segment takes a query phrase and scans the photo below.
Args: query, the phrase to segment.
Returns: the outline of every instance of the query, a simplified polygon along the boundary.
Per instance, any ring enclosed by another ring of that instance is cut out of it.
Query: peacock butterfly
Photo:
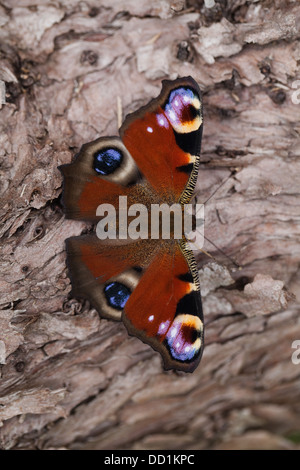
[[[191,372],[198,366],[203,350],[203,317],[197,266],[185,234],[180,239],[160,237],[156,238],[142,236],[136,239],[124,236],[124,224],[118,219],[117,225],[119,237],[99,239],[95,233],[66,239],[67,261],[72,287],[72,296],[87,298],[103,318],[123,321],[129,333],[149,344],[162,355],[165,369],[174,369]],[[190,200],[197,180],[203,122],[200,88],[190,76],[172,81],[163,81],[161,94],[139,110],[127,116],[120,130],[120,137],[103,137],[83,145],[74,162],[60,167],[64,178],[63,201],[66,217],[96,223],[102,220],[97,209],[100,205],[113,207],[120,216],[119,200],[126,196],[128,205],[142,205],[150,210],[152,205],[177,204],[183,209]]]

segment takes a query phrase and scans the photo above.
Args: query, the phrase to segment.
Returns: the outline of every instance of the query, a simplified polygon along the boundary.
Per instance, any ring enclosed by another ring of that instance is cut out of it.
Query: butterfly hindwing
[[[141,275],[141,271],[149,264],[152,255],[156,248],[153,242],[146,240],[139,240],[134,245],[134,250],[132,243],[123,242],[117,245],[108,241],[100,241],[94,234],[68,238],[66,243],[67,253],[67,261],[69,273],[72,283],[72,295],[76,297],[83,297],[89,299],[98,312],[107,319],[120,320],[122,311],[129,296],[135,288]]]
[[[139,174],[135,163],[128,151],[122,142],[119,137],[104,137],[83,145],[75,160],[72,164],[63,165],[59,167],[64,176],[64,182],[63,203],[65,207],[65,211],[68,218],[95,222],[97,220],[96,213],[97,207],[101,204],[111,204],[117,207],[119,196],[129,195],[130,191],[129,187],[138,180]]]

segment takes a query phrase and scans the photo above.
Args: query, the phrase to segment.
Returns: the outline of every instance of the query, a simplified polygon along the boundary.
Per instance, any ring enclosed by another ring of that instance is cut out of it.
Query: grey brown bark
[[[299,197],[300,179],[300,81],[300,4],[292,0],[216,0],[214,8],[206,8],[202,0],[78,1],[1,0],[0,7],[0,79],[7,98],[0,111],[1,232],[0,325],[0,445],[2,449],[232,449],[249,448],[299,449],[300,415],[300,364],[292,363],[293,342],[300,339],[299,303],[300,221]],[[205,205],[205,236],[241,266],[239,270],[207,240],[204,249],[215,257],[215,261],[197,252],[206,322],[206,346],[201,364],[193,374],[163,372],[159,355],[136,338],[128,336],[123,324],[101,320],[88,303],[69,297],[70,285],[65,264],[64,239],[92,228],[82,223],[64,219],[60,199],[62,179],[56,166],[69,162],[82,144],[99,136],[117,134],[121,108],[124,116],[158,95],[162,79],[192,75],[203,90],[205,120],[200,173],[196,192],[199,201],[204,202],[221,186]]]

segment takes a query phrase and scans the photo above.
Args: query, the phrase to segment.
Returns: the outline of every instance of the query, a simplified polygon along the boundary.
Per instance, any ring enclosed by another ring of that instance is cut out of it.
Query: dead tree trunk
[[[299,134],[300,98],[300,4],[291,0],[216,0],[213,8],[207,8],[202,0],[139,0],[53,2],[3,0],[0,7],[0,74],[2,97],[0,116],[1,213],[0,416],[0,444],[3,449],[65,448],[70,449],[107,449],[296,448],[299,444],[300,364],[292,362],[293,342],[300,339],[299,302],[300,232],[299,228],[300,148]],[[85,230],[87,225],[64,219],[60,202],[61,176],[56,166],[69,162],[81,145],[101,135],[117,135],[117,102],[122,103],[123,116],[141,106],[159,93],[162,78],[192,75],[203,90],[205,117],[201,167],[197,189],[199,201],[204,202],[224,183],[206,204],[205,235],[243,269],[237,269],[207,241],[204,248],[216,257],[216,261],[198,253],[206,327],[206,346],[201,365],[193,374],[163,372],[159,355],[136,338],[129,337],[123,325],[101,319],[87,303],[68,298],[70,283],[66,273],[64,240]]]

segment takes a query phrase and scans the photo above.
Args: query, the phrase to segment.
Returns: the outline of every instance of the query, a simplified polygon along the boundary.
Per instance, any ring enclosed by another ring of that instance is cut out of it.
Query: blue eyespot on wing
[[[118,149],[114,148],[105,148],[95,152],[94,157],[93,167],[96,173],[103,175],[108,175],[112,173],[121,165],[123,158],[123,154]]]
[[[201,351],[202,341],[203,324],[198,316],[187,314],[181,314],[176,316],[166,335],[165,342],[172,358],[179,361],[186,362],[194,360]]]
[[[201,113],[201,104],[199,95],[193,89],[186,87],[179,87],[171,92],[165,107],[165,114],[176,132],[183,133],[192,132],[198,130],[202,122]]]
[[[107,284],[104,289],[104,293],[109,306],[118,310],[122,310],[125,306],[127,301],[128,300],[131,293],[130,289],[128,287],[123,284],[119,282],[110,282],[112,283]]]
[[[102,137],[89,143],[83,145],[73,163],[63,165],[59,167],[64,177],[64,186],[62,202],[64,206],[67,217],[79,220],[87,220],[95,223],[100,218],[96,216],[97,207],[101,204],[109,203],[117,207],[120,195],[127,195],[129,191],[127,187],[134,184],[140,177],[138,169],[133,159],[124,145],[118,137]]]

